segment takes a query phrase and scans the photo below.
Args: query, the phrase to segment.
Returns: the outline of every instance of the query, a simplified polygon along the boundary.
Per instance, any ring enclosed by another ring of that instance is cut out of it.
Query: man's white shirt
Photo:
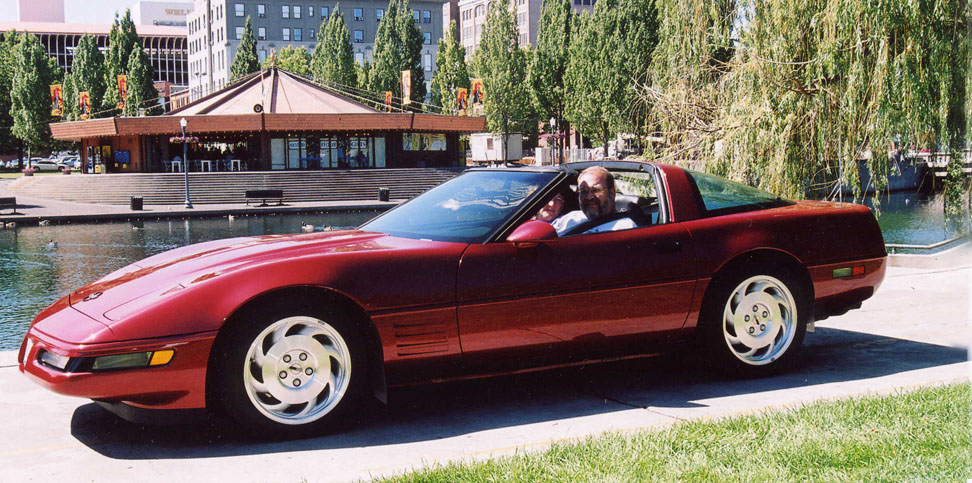
[[[587,216],[580,210],[575,210],[564,215],[553,221],[552,224],[559,236],[561,236],[577,226],[588,221]],[[631,218],[626,217],[597,225],[582,233],[587,234],[630,229],[638,227]]]

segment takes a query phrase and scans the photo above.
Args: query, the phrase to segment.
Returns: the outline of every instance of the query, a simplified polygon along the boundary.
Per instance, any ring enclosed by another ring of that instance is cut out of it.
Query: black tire
[[[783,266],[763,269],[734,270],[716,278],[708,288],[700,316],[699,338],[707,358],[706,362],[716,369],[733,376],[742,377],[760,377],[777,373],[791,366],[798,357],[805,335],[810,313],[809,292],[801,285],[793,272]]]
[[[301,298],[283,303],[268,304],[276,307],[246,313],[229,323],[217,341],[212,362],[213,373],[209,385],[214,392],[209,399],[217,408],[219,421],[229,425],[229,429],[261,438],[281,439],[301,437],[325,433],[349,423],[367,385],[367,359],[360,330],[350,315],[336,307],[321,308],[310,300]]]

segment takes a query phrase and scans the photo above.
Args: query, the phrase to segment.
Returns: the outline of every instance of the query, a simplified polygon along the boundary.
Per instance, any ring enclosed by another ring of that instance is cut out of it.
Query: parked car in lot
[[[36,316],[18,354],[21,371],[34,381],[58,393],[93,399],[124,417],[136,420],[148,410],[209,410],[258,435],[304,436],[335,427],[372,396],[384,401],[387,388],[424,382],[494,375],[659,353],[690,341],[702,346],[694,354],[731,373],[752,377],[772,373],[795,363],[806,332],[812,322],[856,308],[874,293],[885,276],[886,252],[874,215],[863,205],[787,200],[720,178],[658,163],[606,162],[547,167],[472,169],[353,230],[236,238],[186,246],[142,260],[70,293]],[[577,192],[613,202],[617,209],[605,219],[627,229],[591,233],[584,224],[559,236],[551,224],[532,218],[558,195],[578,208]],[[578,172],[596,164],[613,173],[613,187],[578,184]]]
[[[58,160],[57,164],[58,168],[62,170],[66,168],[75,169],[80,169],[80,160],[76,157],[66,157]]]
[[[60,169],[56,161],[51,159],[31,158],[31,167],[39,171],[57,171]]]

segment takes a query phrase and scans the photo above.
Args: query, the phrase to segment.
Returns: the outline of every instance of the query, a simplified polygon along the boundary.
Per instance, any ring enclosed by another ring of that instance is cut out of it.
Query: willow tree
[[[711,152],[717,130],[713,123],[724,99],[722,84],[733,51],[732,28],[736,17],[736,0],[716,0],[705,2],[690,0],[657,0],[658,22],[658,43],[653,53],[647,82],[637,87],[644,115],[641,123],[653,138],[662,140],[658,145],[648,145],[651,157],[673,161],[695,157],[700,152]]]
[[[732,60],[725,87],[727,99],[714,124],[720,129],[718,147],[710,152],[720,171],[783,195],[803,198],[816,187],[852,186],[855,197],[862,192],[857,164],[865,162],[877,191],[886,184],[889,152],[896,148],[958,151],[968,139],[969,7],[965,0],[863,2],[859,0],[745,0],[741,6],[748,15],[741,37],[741,47]]]
[[[439,40],[436,61],[436,72],[431,82],[430,103],[441,107],[444,114],[456,110],[458,88],[470,89],[470,80],[465,59],[465,49],[458,43],[456,34],[457,26],[455,21],[451,21],[445,37]]]

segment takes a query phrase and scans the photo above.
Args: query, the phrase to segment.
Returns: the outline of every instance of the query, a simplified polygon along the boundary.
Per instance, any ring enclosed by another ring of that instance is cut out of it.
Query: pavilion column
[[[264,130],[260,134],[260,158],[257,164],[256,170],[269,170],[270,168],[271,146],[270,139],[270,133]]]

